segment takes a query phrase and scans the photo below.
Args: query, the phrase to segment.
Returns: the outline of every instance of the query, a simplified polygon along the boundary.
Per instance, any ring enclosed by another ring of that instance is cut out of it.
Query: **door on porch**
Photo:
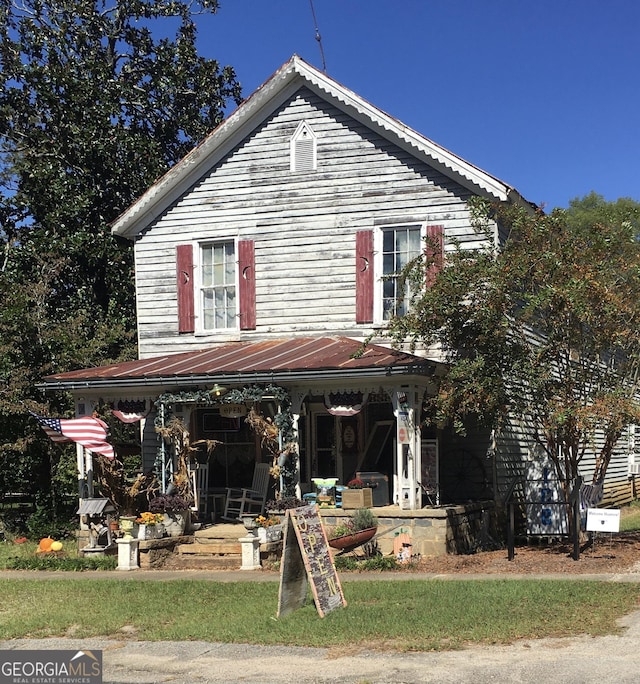
[[[365,405],[358,415],[348,416],[334,416],[329,413],[321,402],[310,402],[305,416],[301,417],[298,425],[300,450],[300,479],[302,492],[314,491],[313,477],[337,477],[340,484],[346,485],[359,471],[370,472],[386,476],[386,480],[379,477],[380,486],[389,486],[389,491],[384,499],[391,497],[391,486],[393,482],[395,421],[391,403],[387,400],[379,402],[373,401]]]
[[[192,443],[201,440],[215,440],[220,442],[209,456],[205,447],[200,447],[197,458],[200,463],[208,463],[209,467],[208,485],[209,489],[247,487],[251,486],[255,464],[261,460],[261,449],[255,433],[246,422],[244,417],[228,418],[221,415],[218,407],[196,408],[192,413],[191,422]]]

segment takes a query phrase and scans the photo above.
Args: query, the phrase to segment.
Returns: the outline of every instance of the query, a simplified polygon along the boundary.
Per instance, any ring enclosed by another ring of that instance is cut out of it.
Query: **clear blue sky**
[[[373,104],[458,155],[516,188],[527,199],[550,208],[568,205],[569,200],[594,190],[612,201],[622,196],[640,199],[640,0],[313,0],[329,75]],[[295,53],[322,70],[322,63],[309,0],[221,0],[218,14],[199,18],[199,49],[202,54],[234,67],[246,97]]]

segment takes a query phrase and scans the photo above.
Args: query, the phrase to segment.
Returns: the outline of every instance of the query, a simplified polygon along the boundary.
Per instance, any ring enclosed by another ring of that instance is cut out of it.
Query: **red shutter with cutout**
[[[255,249],[253,240],[239,240],[238,245],[239,287],[239,318],[241,330],[252,330],[256,328],[256,295],[255,272]]]
[[[425,283],[428,288],[433,284],[438,273],[442,269],[443,261],[443,239],[444,229],[442,225],[430,225],[426,227],[426,244],[425,253],[427,261],[427,266],[425,276]]]
[[[179,333],[187,333],[194,332],[195,328],[194,298],[193,279],[193,248],[191,244],[177,245],[176,252],[177,276],[178,329]]]
[[[356,323],[373,323],[374,290],[373,231],[369,230],[356,231]]]

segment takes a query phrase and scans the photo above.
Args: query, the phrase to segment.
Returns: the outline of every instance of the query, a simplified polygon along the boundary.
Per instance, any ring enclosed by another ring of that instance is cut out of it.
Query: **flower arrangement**
[[[255,522],[258,527],[262,527],[266,528],[280,523],[280,519],[276,516],[269,515],[268,517],[261,515],[257,517]]]
[[[153,513],[161,513],[187,510],[189,506],[187,500],[183,497],[176,494],[162,494],[149,500],[149,511]]]
[[[365,487],[365,485],[364,481],[358,478],[356,478],[351,480],[347,483],[347,487],[350,489],[361,489]]]
[[[148,511],[140,514],[140,515],[136,520],[137,523],[151,526],[163,522],[163,517],[161,513],[156,513]]]

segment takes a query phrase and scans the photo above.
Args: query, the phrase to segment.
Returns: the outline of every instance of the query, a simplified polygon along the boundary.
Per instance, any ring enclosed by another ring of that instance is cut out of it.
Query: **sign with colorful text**
[[[310,584],[318,614],[323,617],[332,610],[346,605],[339,579],[329,549],[328,541],[316,505],[310,505],[288,510],[284,528],[284,533],[279,596],[278,617],[283,616],[303,606],[307,595],[307,588]]]

